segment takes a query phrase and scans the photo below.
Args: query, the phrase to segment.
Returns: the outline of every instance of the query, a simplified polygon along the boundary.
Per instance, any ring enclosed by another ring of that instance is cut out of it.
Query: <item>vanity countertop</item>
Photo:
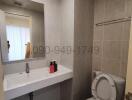
[[[42,68],[31,70],[29,74],[25,73],[26,72],[20,73],[10,74],[5,76],[4,81],[4,88],[5,96],[5,100],[9,100],[29,93],[46,87],[59,83],[72,78],[73,76],[73,72],[72,70],[65,67],[61,65],[58,66],[58,71],[54,73],[49,73],[49,69],[48,67]]]

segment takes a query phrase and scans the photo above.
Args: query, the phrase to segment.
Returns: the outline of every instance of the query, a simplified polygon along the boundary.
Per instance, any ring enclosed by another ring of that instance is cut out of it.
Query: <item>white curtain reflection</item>
[[[9,41],[10,45],[9,52],[8,57],[9,55],[9,61],[20,60],[25,59],[25,56],[26,48],[25,44],[27,44],[27,42],[30,42],[30,28],[26,27],[22,27],[10,25],[8,25],[6,26],[7,40]]]

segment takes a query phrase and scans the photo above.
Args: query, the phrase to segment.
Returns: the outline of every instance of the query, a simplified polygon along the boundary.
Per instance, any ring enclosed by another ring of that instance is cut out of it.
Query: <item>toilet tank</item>
[[[125,95],[125,79],[121,78],[114,75],[108,74],[107,75],[109,75],[114,81],[116,86],[116,90],[117,90],[117,100],[124,100],[124,95]],[[93,75],[94,74],[94,77],[95,77],[101,74],[105,74],[102,72],[101,71],[94,71]],[[105,73],[106,74],[106,73]]]
[[[125,79],[119,77],[109,74],[108,74],[115,82],[116,87],[117,91],[117,100],[124,100],[125,90]]]

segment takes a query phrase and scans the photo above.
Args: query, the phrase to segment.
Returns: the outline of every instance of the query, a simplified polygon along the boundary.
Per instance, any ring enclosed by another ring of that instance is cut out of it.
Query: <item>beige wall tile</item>
[[[98,56],[102,56],[102,50],[103,44],[102,46],[102,41],[94,41],[93,44],[93,55]]]
[[[105,0],[95,0],[95,4],[94,7],[95,5],[94,14],[94,23],[98,23],[104,21],[105,13]]]
[[[121,58],[121,43],[118,41],[104,41],[103,46],[103,57],[110,59],[117,59],[117,60]]]
[[[102,70],[103,72],[115,75],[119,76],[120,68],[120,61],[119,60],[115,60],[104,58],[102,60]]]
[[[127,70],[127,62],[123,61],[121,63],[121,67],[119,75],[120,76],[124,78],[126,78]]]
[[[127,62],[128,60],[128,53],[129,45],[129,41],[122,41],[121,44],[121,62]]]
[[[130,29],[131,21],[125,21],[127,22],[123,22],[123,32],[121,32],[121,40],[124,41],[129,41],[130,37]]]
[[[105,20],[111,20],[121,18],[125,16],[125,0],[105,0]]]
[[[104,40],[112,40],[116,41],[121,40],[121,35],[123,31],[123,24],[121,23],[116,23],[114,24],[105,25],[104,28]]]
[[[128,55],[129,45],[129,41],[122,41],[121,44],[121,59],[120,64],[121,66],[120,73],[119,73],[121,77],[126,78],[127,69]]]
[[[101,57],[99,56],[93,56],[92,60],[93,58],[92,63],[92,70],[95,71],[101,71]]]
[[[126,16],[131,16],[132,14],[132,0],[125,0],[125,8]]]
[[[103,39],[103,37],[104,27],[102,26],[95,26],[94,29],[94,41],[99,41]]]
[[[102,55],[97,55],[95,51],[93,50],[93,60],[92,62],[93,70],[95,69],[99,69],[99,67],[97,66],[101,65],[102,71],[113,74],[118,75],[122,77],[126,77],[126,68],[128,53],[128,43],[130,35],[130,21],[125,21],[127,22],[122,22],[110,24],[109,25],[99,26],[98,27],[94,26],[94,39],[93,48],[96,46],[100,46],[99,48],[101,49],[102,53]],[[100,22],[107,21],[109,21],[121,18],[128,17],[132,14],[132,0],[95,0],[95,9],[94,20],[94,25]],[[96,41],[100,41],[100,40],[102,41],[102,45],[101,46],[99,42],[94,42]],[[101,62],[100,60],[101,57]],[[102,46],[102,50],[101,48]]]

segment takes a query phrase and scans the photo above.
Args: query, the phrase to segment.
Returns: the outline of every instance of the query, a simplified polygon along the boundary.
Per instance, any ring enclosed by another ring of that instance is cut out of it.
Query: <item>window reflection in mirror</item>
[[[0,10],[4,13],[0,13],[0,16],[4,16],[3,19],[0,19],[5,21],[3,23],[0,23],[0,25],[2,24],[4,27],[1,32],[1,45],[3,49],[1,50],[3,55],[2,58],[4,62],[15,61],[29,59],[40,57],[44,57],[45,53],[44,46],[44,5],[39,3],[34,2],[29,0],[16,0],[18,1],[10,0],[0,0]],[[41,46],[41,50],[40,48]],[[8,50],[5,50],[6,49]]]
[[[8,53],[9,61],[19,60],[31,57],[32,56],[27,54],[26,56],[26,49],[28,45],[28,43],[31,43],[31,38],[30,40],[31,32],[31,19],[30,17],[26,17],[17,15],[10,14],[6,14],[6,33],[7,37],[8,49]],[[30,49],[32,49],[31,47]]]

